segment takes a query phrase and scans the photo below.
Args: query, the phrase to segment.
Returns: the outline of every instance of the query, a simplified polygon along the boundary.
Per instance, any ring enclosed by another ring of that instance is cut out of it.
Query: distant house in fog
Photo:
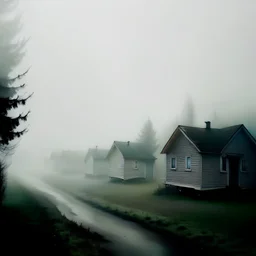
[[[211,122],[206,122],[206,127],[202,128],[179,125],[174,132],[164,147],[161,153],[166,155],[166,185],[191,188],[198,190],[204,190],[217,189],[229,187],[252,188],[256,188],[256,142],[254,138],[243,124],[233,126],[220,129],[211,128]]]
[[[79,174],[84,172],[84,163],[83,161],[85,152],[81,151],[65,150],[57,152],[54,152],[51,154],[49,163],[52,167],[53,170],[63,174]]]
[[[108,150],[104,149],[94,148],[89,148],[84,160],[85,164],[85,172],[86,176],[107,176],[109,167],[108,166],[108,162],[106,159],[107,153],[108,155]]]
[[[140,143],[130,142],[126,142],[114,141],[114,142],[107,156],[109,164],[109,178],[116,178],[124,180],[139,178],[144,178],[148,180],[153,180],[153,175],[154,165],[156,158],[150,153],[149,153],[144,145]]]

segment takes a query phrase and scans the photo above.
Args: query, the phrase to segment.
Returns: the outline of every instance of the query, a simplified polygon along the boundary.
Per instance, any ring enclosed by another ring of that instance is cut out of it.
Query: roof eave
[[[125,158],[123,154],[115,142],[117,141],[114,141],[109,151],[108,152],[108,153],[105,159],[108,159],[114,147],[116,147],[119,152],[120,152],[123,157],[124,158]]]
[[[107,160],[109,158],[109,154],[110,155],[112,150],[115,145],[115,140],[112,145],[105,158]]]
[[[181,126],[178,125],[168,140],[162,150],[160,154],[166,154],[167,153],[168,145],[171,140],[173,137],[175,133],[179,128]]]
[[[88,150],[88,151],[85,157],[84,158],[84,162],[86,162],[90,156],[91,155],[91,151]]]
[[[179,129],[181,132],[188,140],[196,149],[200,154],[201,152],[201,151],[192,140],[191,138],[188,138],[190,137],[186,134],[187,133],[180,128],[182,127],[179,127]]]
[[[196,149],[200,154],[201,152],[200,150],[196,145],[189,137],[183,129],[182,130],[180,125],[178,125],[178,126],[173,133],[169,139],[161,152],[161,154],[166,154],[167,152],[169,142],[170,142],[177,130],[179,130],[184,136]]]
[[[229,144],[241,130],[241,129],[245,129],[244,130],[249,138],[250,138],[255,145],[256,145],[256,141],[255,139],[245,126],[242,123],[241,125],[237,131],[233,134],[229,140],[222,149],[221,152],[222,153],[223,153]]]

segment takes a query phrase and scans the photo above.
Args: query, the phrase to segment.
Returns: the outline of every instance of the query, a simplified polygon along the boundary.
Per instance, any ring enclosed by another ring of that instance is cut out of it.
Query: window
[[[171,157],[170,162],[170,168],[172,169],[176,169],[176,158],[175,157]]]
[[[185,162],[185,166],[186,170],[191,170],[191,157],[186,157]]]
[[[246,162],[245,159],[241,159],[241,170],[242,172],[246,172],[247,170],[246,166]]]
[[[221,163],[222,169],[221,170],[225,172],[227,171],[227,157],[222,157],[221,160],[222,162]]]
[[[138,162],[136,161],[134,161],[133,165],[133,169],[138,169]]]

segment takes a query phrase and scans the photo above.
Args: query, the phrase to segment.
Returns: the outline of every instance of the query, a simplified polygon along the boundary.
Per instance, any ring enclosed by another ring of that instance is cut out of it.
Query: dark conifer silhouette
[[[13,0],[7,1],[0,1],[0,36],[1,40],[0,49],[0,123],[0,206],[4,196],[5,186],[5,158],[7,153],[15,147],[9,143],[13,140],[22,136],[28,129],[19,129],[19,126],[22,121],[26,121],[29,114],[30,113],[20,114],[14,117],[10,115],[10,110],[16,109],[21,105],[25,105],[27,101],[31,96],[23,97],[20,96],[20,92],[25,87],[25,83],[21,83],[28,70],[25,72],[16,76],[12,77],[10,75],[22,60],[25,54],[24,47],[27,41],[26,39],[17,40],[17,36],[21,28],[20,16],[14,14],[16,9],[17,1]]]
[[[137,140],[138,142],[142,143],[146,146],[150,153],[154,154],[156,151],[158,147],[156,136],[156,133],[153,127],[153,124],[151,120],[149,118],[145,123],[141,131]]]

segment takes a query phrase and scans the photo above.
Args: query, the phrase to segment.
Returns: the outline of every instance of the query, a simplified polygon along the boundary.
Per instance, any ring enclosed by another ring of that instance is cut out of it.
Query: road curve
[[[110,242],[107,247],[112,251],[114,255],[131,256],[129,255],[138,256],[168,256],[166,255],[178,256],[182,255],[181,251],[173,246],[168,245],[160,239],[158,235],[130,221],[127,221],[98,209],[95,208],[75,198],[70,195],[48,185],[37,178],[31,177],[24,177],[20,176],[19,180],[25,187],[32,188],[45,194],[56,206],[58,210],[70,220],[80,223],[84,226],[89,228],[94,231],[99,233],[106,237]]]

